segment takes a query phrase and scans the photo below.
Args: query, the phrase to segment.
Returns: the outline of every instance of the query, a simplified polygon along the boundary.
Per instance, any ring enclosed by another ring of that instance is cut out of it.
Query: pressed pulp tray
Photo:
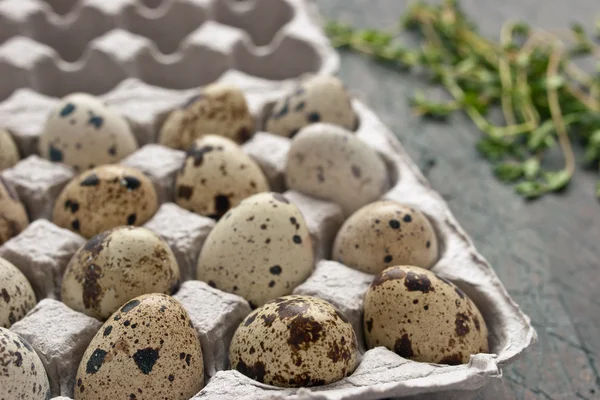
[[[218,79],[241,86],[260,127],[274,100],[295,88],[294,78],[307,73],[334,74],[339,62],[316,23],[312,4],[299,0],[212,1],[204,0],[161,1],[157,0],[66,1],[0,0],[0,123],[11,130],[25,159],[1,175],[15,187],[33,222],[26,230],[0,247],[0,255],[18,266],[31,282],[40,302],[25,318],[10,328],[25,337],[41,356],[49,376],[53,395],[72,396],[75,372],[85,348],[102,323],[75,312],[57,300],[64,267],[84,239],[49,222],[54,201],[75,172],[63,165],[51,163],[36,156],[37,142],[47,115],[61,96],[77,90],[98,94],[129,120],[142,147],[122,162],[144,171],[154,183],[163,206],[146,225],[166,238],[176,256],[185,282],[175,296],[187,308],[198,331],[205,359],[206,386],[194,399],[262,398],[311,399],[375,399],[416,395],[466,398],[502,372],[500,368],[515,359],[537,338],[529,320],[509,296],[496,275],[451,214],[444,200],[433,190],[391,132],[365,105],[354,99],[353,106],[360,120],[356,135],[379,152],[387,163],[391,189],[383,196],[425,211],[436,229],[440,243],[440,259],[432,270],[456,283],[477,304],[488,325],[491,354],[475,354],[468,365],[450,366],[411,362],[382,347],[366,351],[353,375],[328,386],[305,389],[279,389],[258,383],[227,367],[227,348],[234,330],[250,310],[245,300],[192,279],[197,257],[214,221],[185,211],[172,203],[174,176],[183,162],[185,153],[154,144],[158,128],[168,113],[198,91],[198,87]],[[259,163],[274,190],[281,192],[302,210],[310,230],[319,260],[312,276],[294,292],[322,297],[339,307],[350,319],[361,339],[362,297],[373,277],[328,260],[333,239],[344,218],[338,205],[285,189],[284,166],[291,140],[260,131],[242,147]],[[342,289],[336,283],[348,282]]]

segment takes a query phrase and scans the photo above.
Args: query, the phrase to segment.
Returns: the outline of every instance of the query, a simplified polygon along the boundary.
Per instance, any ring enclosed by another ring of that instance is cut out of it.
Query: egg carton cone
[[[28,315],[10,328],[26,339],[39,354],[49,377],[53,397],[73,398],[77,365],[101,322],[76,312],[60,302],[60,286],[66,263],[85,239],[50,222],[52,207],[60,191],[76,173],[69,167],[38,157],[37,142],[49,114],[62,96],[78,90],[95,94],[127,119],[141,147],[120,163],[140,169],[156,187],[161,207],[145,226],[161,235],[174,251],[184,283],[174,296],[186,308],[199,336],[205,363],[205,387],[192,399],[381,399],[388,398],[435,399],[467,399],[502,373],[502,368],[520,356],[538,338],[528,318],[511,298],[487,261],[479,254],[439,194],[435,192],[393,134],[364,103],[355,99],[351,102],[359,121],[354,134],[385,161],[390,187],[380,198],[397,201],[423,211],[434,227],[439,241],[439,259],[431,270],[453,282],[475,302],[488,325],[490,353],[472,355],[468,364],[453,366],[410,361],[382,347],[367,350],[362,342],[363,297],[373,277],[331,260],[331,243],[346,217],[339,205],[288,189],[285,184],[285,167],[292,140],[264,131],[264,121],[278,99],[294,91],[299,78],[309,74],[333,75],[339,62],[317,23],[318,17],[311,2],[299,0],[256,0],[238,1],[196,0],[165,1],[102,0],[0,0],[0,123],[10,131],[21,150],[22,160],[1,174],[16,190],[33,221],[23,232],[0,246],[0,256],[15,264],[30,281],[39,301]],[[215,81],[233,84],[242,89],[259,129],[241,148],[259,164],[273,189],[298,206],[306,221],[317,254],[313,274],[293,292],[321,297],[342,310],[359,335],[361,358],[357,368],[349,377],[325,386],[299,389],[277,388],[257,382],[228,367],[227,353],[233,332],[251,308],[240,296],[226,293],[194,279],[195,265],[204,242],[216,222],[183,209],[173,203],[175,174],[184,162],[184,153],[156,144],[158,131],[170,111],[178,108],[199,92],[201,86]],[[67,322],[71,329],[60,328]]]

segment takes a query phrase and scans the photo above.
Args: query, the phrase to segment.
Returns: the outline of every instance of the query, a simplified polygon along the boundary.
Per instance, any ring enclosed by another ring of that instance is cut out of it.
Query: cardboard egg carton
[[[188,310],[201,342],[205,360],[205,387],[193,399],[380,399],[393,397],[466,399],[502,372],[501,368],[519,356],[537,338],[529,320],[508,295],[500,280],[452,215],[445,201],[434,191],[396,139],[368,107],[356,99],[352,102],[360,122],[355,134],[380,154],[387,166],[391,189],[381,197],[410,205],[426,213],[435,228],[440,242],[440,258],[432,270],[456,283],[477,304],[489,327],[490,354],[475,354],[467,365],[452,366],[413,362],[381,347],[366,351],[361,339],[363,296],[373,277],[329,260],[333,239],[345,219],[339,205],[286,189],[284,175],[290,139],[260,131],[274,101],[294,89],[296,77],[309,73],[332,74],[339,62],[316,23],[311,3],[301,0],[148,0],[142,1],[126,0],[0,0],[0,123],[9,129],[18,143],[24,159],[1,175],[14,186],[33,220],[27,229],[0,247],[0,255],[17,265],[30,280],[40,303],[11,329],[26,338],[38,352],[48,372],[53,396],[73,397],[74,374],[85,349],[101,322],[67,308],[59,299],[62,274],[72,254],[86,240],[51,223],[52,206],[61,190],[75,174],[71,168],[45,160],[36,155],[38,139],[48,114],[62,95],[79,90],[96,94],[127,118],[142,147],[121,162],[144,172],[154,184],[162,206],[145,226],[160,234],[174,251],[184,282],[175,296]],[[175,174],[183,163],[184,153],[155,144],[157,133],[167,114],[198,92],[198,87],[214,80],[236,84],[243,90],[260,130],[241,147],[258,162],[274,191],[280,192],[304,214],[316,250],[315,272],[293,292],[316,296],[333,303],[347,315],[361,341],[361,361],[354,374],[336,383],[308,389],[281,389],[261,384],[228,368],[227,351],[234,330],[251,309],[243,298],[217,290],[195,279],[196,260],[215,221],[191,213],[172,203]]]

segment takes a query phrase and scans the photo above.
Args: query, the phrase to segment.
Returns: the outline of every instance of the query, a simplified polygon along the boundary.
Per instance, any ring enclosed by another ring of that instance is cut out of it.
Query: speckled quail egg
[[[196,140],[188,151],[186,160],[176,179],[176,203],[181,207],[205,216],[218,219],[230,209],[238,204],[244,199],[254,194],[269,191],[269,185],[259,166],[234,142],[226,138],[214,135],[208,135]]]
[[[21,232],[29,223],[28,216],[24,206],[20,201],[13,187],[0,175],[0,245]]]
[[[0,171],[9,168],[13,166],[19,161],[20,157],[18,149],[12,137],[8,131],[4,129],[0,128]]]
[[[339,380],[352,373],[357,365],[358,350],[356,334],[346,317],[328,302],[311,296],[287,296],[272,300],[246,317],[237,329],[231,342],[229,355],[231,367],[251,378],[260,382],[281,387],[304,387],[328,384]]]
[[[271,112],[266,121],[266,131],[288,137],[293,137],[299,130],[308,125],[319,122],[325,122],[340,126],[352,131],[356,128],[357,120],[351,104],[351,98],[338,78],[330,76],[315,76],[302,83],[293,93],[278,101],[273,107]]]
[[[242,296],[254,307],[259,306],[271,299],[289,294],[312,273],[314,260],[312,243],[307,226],[299,209],[280,194],[266,192],[249,197],[227,212],[211,231],[204,244],[197,265],[197,275],[199,279],[218,289]]]
[[[146,228],[127,226],[122,226],[96,235],[77,251],[67,266],[62,283],[62,299],[64,303],[75,310],[99,319],[106,319],[129,299],[147,293],[171,293],[178,287],[180,275],[176,259],[168,245],[161,237]]]
[[[123,225],[141,225],[151,218],[158,208],[156,191],[151,181],[142,173],[135,169],[118,165],[105,165],[88,171],[76,177],[68,183],[59,196],[55,204],[53,214],[53,221],[57,225],[80,234],[85,237],[89,238],[108,229]]]
[[[73,167],[76,171],[82,171],[101,165],[115,163],[134,152],[138,147],[137,141],[126,120],[95,97],[85,93],[76,93],[65,97],[51,113],[47,120],[45,128],[39,140],[39,151],[41,156],[55,162],[61,162]]]
[[[383,161],[375,151],[349,132],[341,128],[328,124],[315,124],[303,129],[293,140],[288,155],[286,167],[286,179],[288,187],[306,194],[338,203],[347,216],[362,206],[379,198],[388,186],[387,170]]]
[[[438,259],[438,244],[436,234],[428,218],[420,211],[393,201],[378,201],[363,207],[350,216],[342,226],[335,239],[333,250],[333,259],[350,267],[372,274],[377,274],[391,265],[414,265],[424,268],[431,268]]]
[[[13,324],[23,318],[34,306],[36,302],[36,296],[29,282],[20,270],[11,263],[0,257],[0,327],[9,328]]]
[[[198,337],[187,312],[180,303],[168,295],[160,294],[148,294],[130,300],[109,318],[91,341],[82,358],[77,373],[74,394],[74,400],[153,399],[188,400],[203,388],[203,357]]]
[[[51,400],[50,386],[46,371],[39,357],[32,347],[21,337],[17,334],[7,329],[0,327],[0,399],[7,400]]]
[[[164,145],[176,149],[187,150],[195,140],[209,134],[213,134],[227,137],[239,143],[246,141],[254,132],[254,121],[242,91],[235,86],[221,83],[215,83],[204,88],[200,94],[191,98],[185,105],[169,114],[159,133],[159,142]]]
[[[369,348],[384,346],[405,358],[423,362],[455,365],[468,362],[471,354],[484,353],[488,352],[488,331],[483,317],[473,302],[454,284],[428,270],[412,266],[392,266],[376,276],[366,294],[364,304],[364,326],[367,344]]]

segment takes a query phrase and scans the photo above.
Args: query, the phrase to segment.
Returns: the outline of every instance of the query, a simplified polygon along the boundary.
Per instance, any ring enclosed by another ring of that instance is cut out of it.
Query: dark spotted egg
[[[49,381],[43,364],[36,352],[25,340],[15,333],[7,329],[0,327],[0,399],[13,400],[50,400],[51,396]]]
[[[11,238],[19,234],[22,230],[26,228],[29,223],[29,219],[26,210],[13,187],[0,176],[0,245],[1,245]]]
[[[36,302],[36,296],[29,282],[20,270],[11,263],[0,257],[0,327],[9,328],[13,324],[22,318],[32,309]]]
[[[377,274],[392,265],[414,265],[424,268],[431,268],[438,259],[438,243],[436,234],[428,218],[420,210],[392,201],[378,201],[362,207],[347,219],[338,233],[333,248],[333,259],[350,267],[372,274]]]
[[[293,137],[299,130],[308,125],[319,122],[330,123],[353,131],[357,124],[357,119],[353,110],[350,97],[342,83],[337,77],[327,76],[315,76],[305,81],[292,93],[276,103],[266,121],[266,131],[288,137]]]
[[[269,191],[269,185],[260,167],[233,141],[224,137],[215,135],[208,135],[196,140],[188,151],[186,160],[176,179],[176,203],[181,207],[205,216],[218,219],[232,207],[236,206],[244,199],[257,193]]]
[[[471,354],[488,353],[488,330],[481,313],[465,293],[452,283],[428,270],[412,266],[392,266],[376,276],[366,294],[364,304],[364,327],[367,344],[369,348],[384,346],[405,358],[423,362],[455,365],[469,362]]]
[[[178,264],[168,244],[154,232],[142,227],[122,226],[96,235],[77,251],[67,266],[62,283],[62,301],[71,308],[102,320],[107,318],[129,299],[148,293],[162,293],[169,294],[178,286],[180,275]]]
[[[293,139],[288,155],[286,167],[286,182],[288,187],[312,196],[325,199],[338,203],[347,215],[367,204],[378,199],[388,186],[387,171],[384,163],[375,150],[370,147],[360,139],[345,129],[329,124],[316,124],[305,128]]]
[[[73,167],[78,171],[83,171],[101,165],[115,163],[134,152],[138,147],[137,141],[131,130],[127,121],[97,98],[88,94],[76,93],[65,97],[51,113],[39,141],[39,151],[41,156],[52,161],[64,163]]]
[[[157,197],[153,184],[144,174],[135,169],[118,165],[105,165],[88,171],[76,177],[65,187],[55,203],[53,215],[53,220],[55,224],[89,238],[108,229],[123,225],[141,225],[151,218],[158,208]]]
[[[214,83],[204,88],[199,95],[193,97],[179,109],[172,111],[167,117],[159,133],[159,143],[172,148],[183,150],[189,149],[193,142],[197,139],[210,134],[224,136],[241,144],[251,137],[254,132],[254,119],[250,111],[243,92],[236,86],[220,83]]]
[[[203,386],[203,358],[199,340],[186,311],[179,302],[165,294],[148,294],[130,300],[109,318],[91,341],[82,358],[77,372],[74,393],[74,400],[152,399],[187,400],[194,396]]]
[[[339,380],[352,373],[356,367],[358,355],[357,338],[351,325],[344,315],[328,302],[311,296],[287,296],[272,300],[246,317],[236,331],[231,343],[229,355],[231,367],[251,378],[260,382],[281,387],[305,387],[329,384]]]
[[[219,289],[242,296],[254,307],[259,306],[271,299],[289,294],[312,273],[314,261],[312,243],[306,223],[298,208],[280,194],[266,192],[249,197],[225,214],[211,231],[204,244],[197,265],[197,278]]]
[[[15,165],[20,159],[20,155],[17,147],[12,137],[8,131],[4,129],[0,128],[0,171],[11,167]]]

